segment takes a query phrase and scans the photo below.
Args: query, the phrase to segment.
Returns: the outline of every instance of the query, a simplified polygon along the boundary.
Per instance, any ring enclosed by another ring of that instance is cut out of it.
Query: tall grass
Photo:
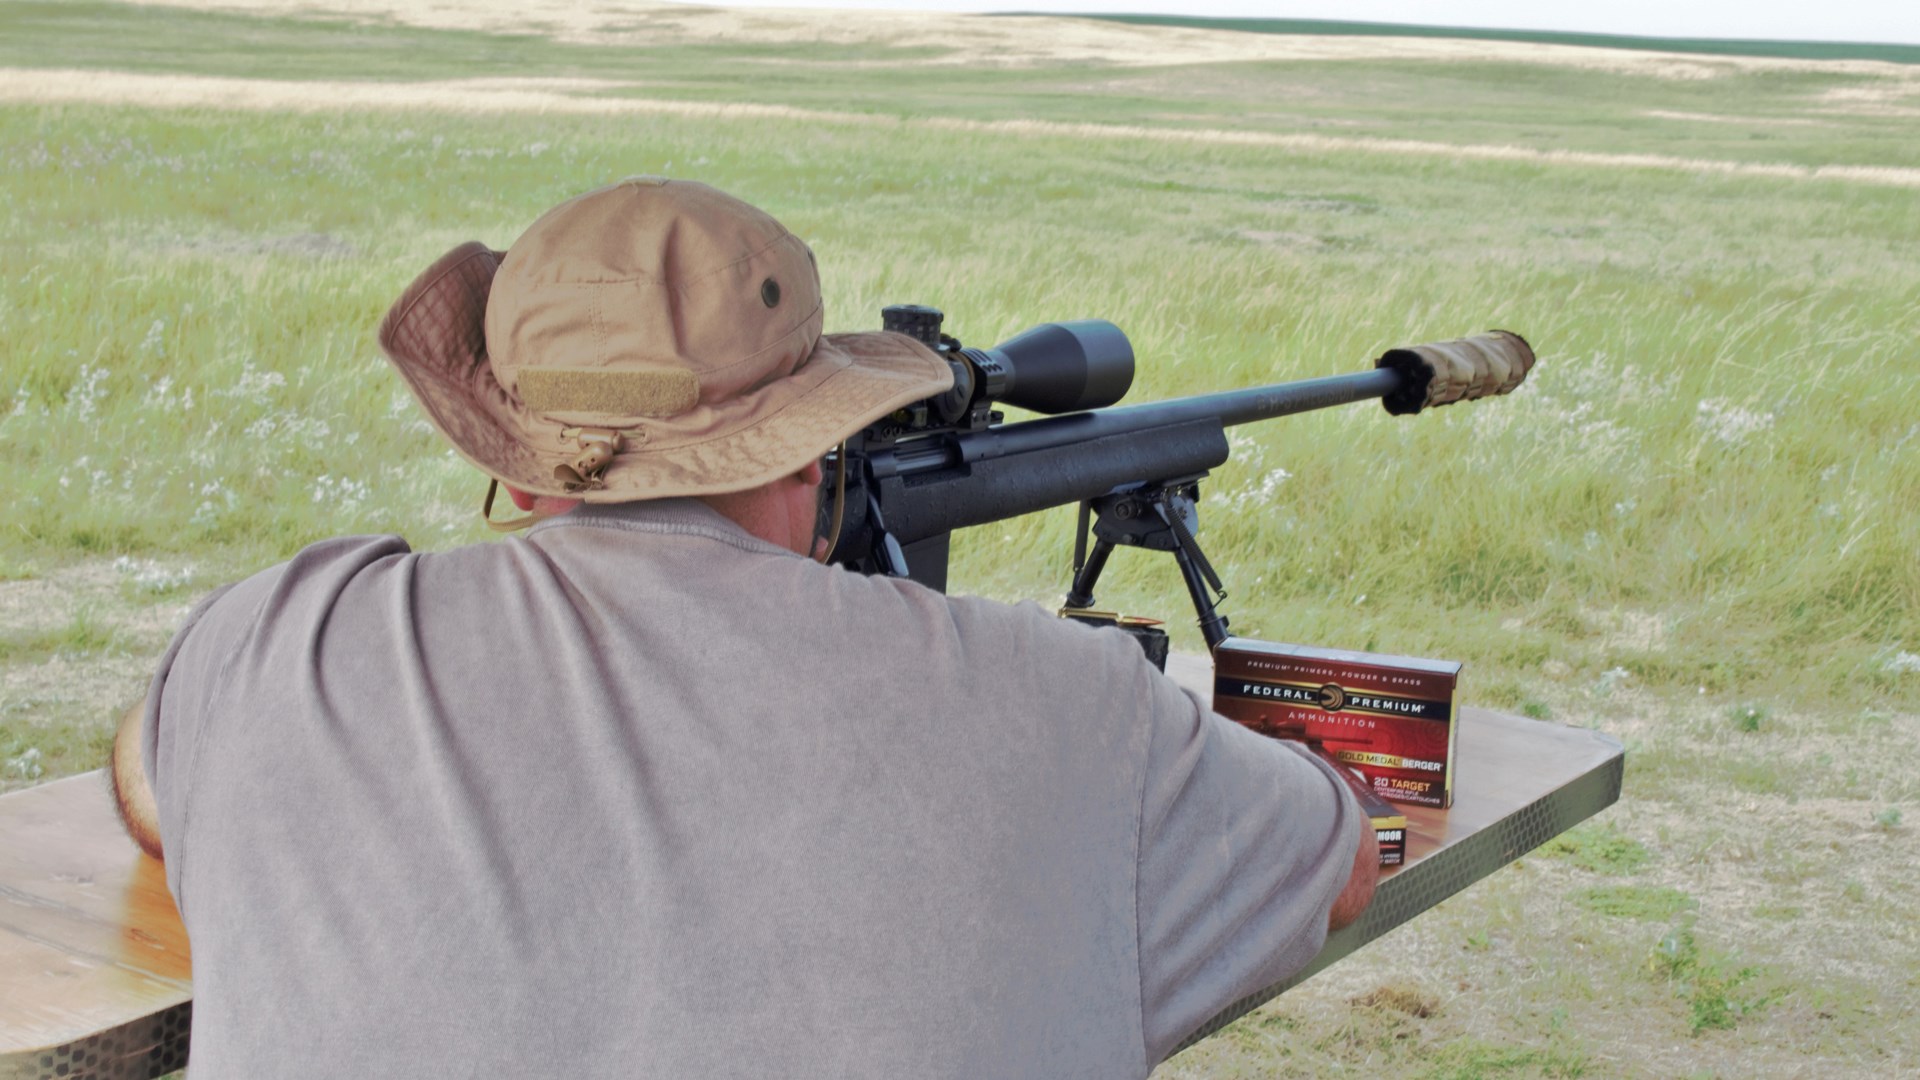
[[[321,115],[308,118],[18,107],[0,114],[8,269],[0,281],[4,453],[15,493],[1,551],[111,553],[224,549],[264,562],[339,530],[397,530],[428,546],[476,540],[478,479],[431,434],[371,341],[380,312],[415,270],[469,236],[504,245],[543,208],[576,191],[639,170],[703,178],[767,206],[820,250],[834,328],[871,327],[885,302],[934,302],[965,341],[986,344],[1048,318],[1105,316],[1129,331],[1141,360],[1133,401],[1357,369],[1387,347],[1503,326],[1534,340],[1542,366],[1516,396],[1399,420],[1361,406],[1235,430],[1236,458],[1207,484],[1203,538],[1229,580],[1236,627],[1271,637],[1460,657],[1493,674],[1524,675],[1548,661],[1715,693],[1820,693],[1842,681],[1871,697],[1911,694],[1893,658],[1920,645],[1919,368],[1912,361],[1920,275],[1904,254],[1918,230],[1908,193],[1830,184],[1512,165],[982,133],[757,120]],[[955,584],[1000,595],[1054,596],[1065,579],[1070,510],[963,535]],[[1176,617],[1186,604],[1170,565],[1118,558],[1102,601]],[[1652,628],[1629,641],[1614,631],[1624,610]]]

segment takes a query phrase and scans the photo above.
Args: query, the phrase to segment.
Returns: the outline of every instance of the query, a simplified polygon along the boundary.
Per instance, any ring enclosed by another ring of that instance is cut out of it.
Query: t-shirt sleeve
[[[1237,1000],[1282,981],[1308,963],[1324,945],[1330,908],[1350,875],[1360,832],[1358,803],[1330,768],[1294,746],[1261,736],[1215,714],[1164,676],[1155,678],[1141,812],[1137,895],[1143,1024],[1148,1060],[1157,1064],[1193,1031]]]
[[[141,736],[142,764],[159,813],[169,884],[174,886],[183,855],[180,849],[186,785],[200,733],[201,721],[209,715],[226,661],[239,650],[257,618],[263,599],[284,567],[275,567],[238,583],[221,586],[196,604],[188,613],[157,664],[145,700]]]
[[[141,742],[142,764],[158,811],[168,882],[178,900],[180,875],[188,855],[188,828],[195,764],[211,727],[217,726],[231,664],[256,636],[262,623],[287,610],[301,584],[344,564],[348,570],[381,555],[406,552],[406,544],[397,537],[348,537],[312,545],[291,561],[262,571],[238,583],[220,587],[192,608],[157,664],[144,705]]]

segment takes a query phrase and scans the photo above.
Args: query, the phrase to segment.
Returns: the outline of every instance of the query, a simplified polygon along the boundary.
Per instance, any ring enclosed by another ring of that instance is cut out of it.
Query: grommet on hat
[[[818,274],[809,248],[766,213],[701,183],[636,176],[565,202],[538,219],[504,255],[472,242],[453,249],[413,282],[389,311],[380,329],[381,345],[437,427],[469,461],[494,478],[525,492],[612,502],[746,490],[792,474],[871,421],[950,387],[951,371],[929,348],[904,335],[881,332],[826,335]]]

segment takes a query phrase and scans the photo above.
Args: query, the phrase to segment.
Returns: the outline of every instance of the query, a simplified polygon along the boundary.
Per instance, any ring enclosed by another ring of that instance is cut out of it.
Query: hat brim
[[[793,374],[757,391],[712,430],[688,434],[665,429],[657,439],[642,431],[629,438],[591,490],[569,491],[555,471],[579,455],[580,446],[561,437],[565,425],[533,416],[495,380],[486,352],[483,323],[487,294],[503,254],[471,241],[445,255],[410,285],[383,320],[379,337],[383,349],[437,428],[474,467],[520,491],[605,503],[734,492],[754,488],[796,472],[874,420],[952,387],[949,364],[921,343],[902,334],[875,332],[823,335]]]

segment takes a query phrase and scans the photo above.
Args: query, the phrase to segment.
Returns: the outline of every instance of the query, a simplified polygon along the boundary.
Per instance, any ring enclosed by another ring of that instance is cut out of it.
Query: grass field
[[[876,327],[883,303],[935,303],[962,340],[984,345],[1051,318],[1108,317],[1129,332],[1141,361],[1132,401],[1361,369],[1385,348],[1506,326],[1536,342],[1542,365],[1515,396],[1398,420],[1365,405],[1235,430],[1235,458],[1208,484],[1201,536],[1229,584],[1235,629],[1267,637],[1465,660],[1465,700],[1613,732],[1630,746],[1626,795],[1615,809],[1163,1067],[1166,1078],[1397,1073],[1414,1076],[1894,1075],[1918,1063],[1914,752],[1920,718],[1920,72],[1893,65],[1689,58],[1686,76],[1596,51],[1577,63],[1474,50],[1413,60],[1369,54],[1161,65],[1031,57],[998,67],[955,65],[953,36],[794,39],[457,31],[390,17],[302,18],[93,3],[0,5],[0,455],[11,479],[0,553],[0,790],[99,765],[109,729],[194,595],[332,533],[395,530],[426,549],[479,541],[480,480],[433,436],[373,345],[373,326],[403,284],[446,248],[473,237],[503,247],[547,205],[613,178],[644,171],[707,180],[769,209],[817,249],[832,330]],[[971,592],[1055,601],[1066,579],[1072,512],[1064,510],[959,537],[953,582]],[[1117,557],[1101,602],[1181,620],[1186,601],[1171,565]]]

